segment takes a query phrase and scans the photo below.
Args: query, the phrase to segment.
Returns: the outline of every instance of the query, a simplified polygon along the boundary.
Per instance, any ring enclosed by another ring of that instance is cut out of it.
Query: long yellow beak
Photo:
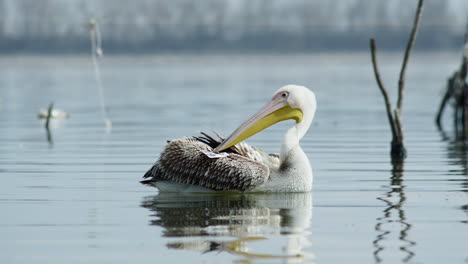
[[[272,100],[255,114],[245,122],[238,128],[227,138],[217,147],[213,150],[216,152],[219,152],[228,148],[248,138],[257,133],[278,122],[290,119],[295,119],[297,123],[302,122],[303,114],[301,110],[297,108],[291,108],[287,102],[280,100]]]

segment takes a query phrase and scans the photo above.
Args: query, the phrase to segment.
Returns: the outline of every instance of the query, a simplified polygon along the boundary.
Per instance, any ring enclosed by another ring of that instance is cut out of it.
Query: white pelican
[[[193,192],[214,190],[219,191],[295,192],[311,191],[312,186],[312,171],[309,160],[299,145],[299,141],[306,133],[312,122],[316,108],[315,94],[304,86],[288,85],[277,90],[271,101],[245,122],[226,139],[217,140],[205,134],[200,137],[185,138],[169,141],[156,163],[144,176],[142,183],[154,185],[161,191],[184,192]],[[293,118],[296,122],[284,135],[279,156],[275,154],[268,154],[247,144],[242,141],[276,123]]]

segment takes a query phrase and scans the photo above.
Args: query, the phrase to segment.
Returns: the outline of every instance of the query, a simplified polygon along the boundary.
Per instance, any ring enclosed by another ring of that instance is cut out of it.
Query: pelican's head
[[[294,119],[296,122],[295,127],[296,125],[299,140],[304,136],[311,124],[316,110],[316,102],[314,93],[304,86],[290,85],[282,87],[276,91],[271,101],[245,122],[237,129],[216,148],[215,151],[221,151],[230,147],[248,138],[253,135],[278,122],[290,119]]]

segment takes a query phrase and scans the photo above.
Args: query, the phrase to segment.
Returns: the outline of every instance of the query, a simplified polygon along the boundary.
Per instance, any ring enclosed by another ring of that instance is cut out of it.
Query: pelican
[[[158,160],[151,169],[146,172],[142,183],[156,186],[162,192],[244,191],[257,192],[306,192],[312,189],[312,169],[308,158],[298,143],[304,136],[312,123],[316,109],[316,101],[314,93],[304,86],[286,85],[276,91],[271,101],[241,125],[228,137],[224,139],[220,136],[216,139],[204,133],[200,136],[168,141]],[[242,141],[278,122],[294,118],[295,123],[284,135],[279,154],[268,154],[243,142]]]

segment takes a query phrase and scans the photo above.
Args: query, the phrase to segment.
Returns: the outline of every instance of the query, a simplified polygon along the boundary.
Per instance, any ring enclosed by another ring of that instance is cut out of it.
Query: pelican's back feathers
[[[244,191],[252,189],[266,182],[269,176],[269,167],[255,159],[243,155],[242,150],[235,146],[225,151],[229,155],[221,158],[210,158],[203,152],[212,152],[214,147],[219,146],[219,141],[203,133],[204,136],[179,139],[168,142],[159,159],[153,167],[146,173],[144,178],[150,178],[141,182],[146,183],[151,183],[161,181],[167,181],[200,186],[214,190],[233,190]]]

